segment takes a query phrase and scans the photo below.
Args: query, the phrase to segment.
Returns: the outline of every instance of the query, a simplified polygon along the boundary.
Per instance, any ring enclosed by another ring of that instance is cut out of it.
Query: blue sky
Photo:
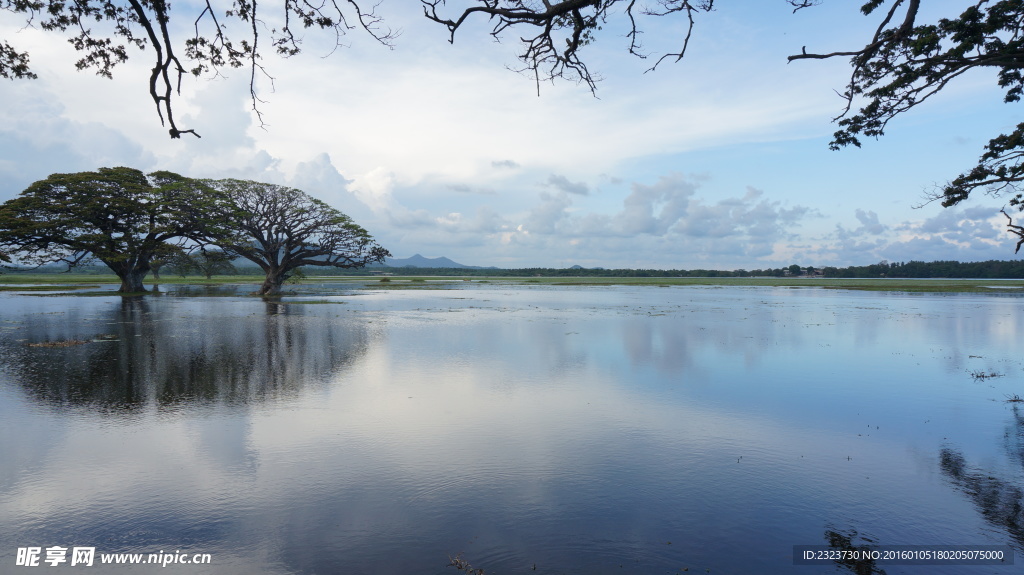
[[[750,269],[788,265],[863,265],[879,261],[1012,259],[1014,242],[999,211],[1006,199],[981,195],[951,210],[922,202],[925,192],[972,167],[988,139],[1017,125],[1017,104],[1003,104],[993,71],[966,75],[931,101],[891,123],[885,137],[860,149],[827,150],[848,72],[845,60],[786,62],[788,54],[855,49],[866,43],[878,20],[859,15],[855,3],[833,1],[793,14],[784,0],[719,2],[717,11],[700,16],[686,59],[644,74],[651,63],[628,55],[622,22],[612,19],[583,56],[602,79],[595,99],[585,87],[568,82],[542,85],[539,98],[532,79],[515,74],[516,34],[494,43],[483,20],[460,32],[451,46],[444,29],[423,19],[417,5],[408,0],[385,0],[378,11],[401,33],[391,51],[356,31],[346,38],[347,47],[331,52],[328,38],[308,32],[303,54],[285,61],[269,55],[264,62],[275,82],[259,79],[265,128],[254,119],[245,71],[229,70],[221,78],[185,78],[175,112],[181,126],[194,128],[203,138],[168,139],[146,90],[150,52],[138,53],[109,80],[74,70],[75,52],[61,37],[30,28],[12,14],[0,14],[0,38],[30,52],[39,80],[0,82],[0,200],[7,200],[46,175],[120,165],[213,178],[233,177],[287,184],[304,190],[352,216],[397,257],[443,255],[468,265]],[[646,18],[640,22],[646,49],[654,55],[679,49],[684,21]],[[929,2],[934,14],[957,14],[962,2]],[[172,14],[193,14],[188,4],[175,2]],[[192,18],[182,17],[182,39]]]

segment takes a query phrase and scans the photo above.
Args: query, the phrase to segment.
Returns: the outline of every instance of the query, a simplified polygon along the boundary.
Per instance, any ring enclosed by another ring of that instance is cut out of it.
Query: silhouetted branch
[[[1015,254],[1018,253],[1022,245],[1024,245],[1024,226],[1013,225],[1013,220],[1004,210],[1000,210],[1008,220],[1007,228],[1009,232],[1016,235],[1021,238],[1016,245]]]

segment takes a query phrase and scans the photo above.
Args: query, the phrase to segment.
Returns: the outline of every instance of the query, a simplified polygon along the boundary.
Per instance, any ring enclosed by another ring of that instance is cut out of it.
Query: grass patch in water
[[[97,284],[95,285],[27,285],[23,286],[11,285],[0,285],[0,291],[69,291],[87,289],[92,289],[102,287]]]
[[[64,340],[62,341],[40,342],[27,344],[28,347],[45,347],[49,348],[62,347],[68,347],[86,344],[89,341],[83,340]]]

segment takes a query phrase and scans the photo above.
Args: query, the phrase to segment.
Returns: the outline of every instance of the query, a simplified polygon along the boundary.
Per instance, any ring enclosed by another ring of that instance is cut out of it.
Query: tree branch
[[[152,0],[151,4],[155,13],[162,38],[158,38],[154,25],[139,0],[128,0],[134,10],[139,23],[146,31],[156,54],[155,63],[150,76],[150,93],[157,107],[157,111],[161,121],[161,125],[165,125],[164,120],[165,113],[171,139],[177,139],[184,133],[191,133],[197,137],[200,136],[192,129],[180,130],[174,121],[171,101],[173,86],[168,73],[173,65],[177,76],[179,91],[181,77],[184,71],[177,58],[174,54],[167,27],[168,18],[167,11],[168,7],[163,0]],[[159,94],[158,83],[162,83],[163,92]],[[168,55],[164,59],[164,51]]]

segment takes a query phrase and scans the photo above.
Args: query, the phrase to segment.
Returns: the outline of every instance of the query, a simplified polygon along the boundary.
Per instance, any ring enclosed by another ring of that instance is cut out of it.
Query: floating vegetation
[[[63,291],[100,288],[100,285],[28,285],[24,286],[10,285],[0,286],[0,291]]]
[[[455,567],[458,571],[463,571],[469,575],[484,575],[485,573],[484,569],[480,568],[473,568],[467,561],[462,558],[461,552],[454,557],[449,556],[450,563],[447,565]]]
[[[461,289],[453,287],[455,284],[451,282],[439,283],[427,283],[423,281],[418,282],[414,279],[408,280],[400,280],[396,281],[385,278],[379,281],[386,282],[382,285],[377,285],[369,284],[364,286],[365,289],[371,289],[378,290],[382,289],[393,290],[442,290]]]
[[[87,290],[69,290],[69,288],[59,291],[40,291],[37,293],[30,293],[20,294],[29,297],[45,298],[48,297],[108,297],[114,296],[135,297],[147,296],[151,295],[156,296],[162,295],[162,292],[152,291],[148,292],[128,293],[123,293],[112,290],[103,290],[99,291]]]
[[[62,340],[64,341],[40,342],[26,344],[30,347],[68,347],[90,343],[85,340]]]
[[[986,379],[998,377],[1002,377],[1004,374],[993,372],[986,373],[983,371],[973,371],[969,373],[973,379],[977,381],[982,381]]]

